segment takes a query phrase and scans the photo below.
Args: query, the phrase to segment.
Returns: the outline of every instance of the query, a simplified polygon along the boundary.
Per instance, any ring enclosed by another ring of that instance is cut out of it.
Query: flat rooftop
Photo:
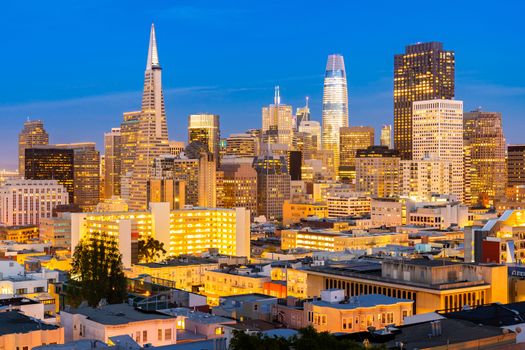
[[[160,263],[139,263],[134,265],[140,266],[144,266],[150,268],[176,267],[177,266],[186,266],[204,264],[218,264],[218,259],[206,258],[195,257],[186,257],[178,259],[173,259],[166,262]]]
[[[277,300],[277,298],[275,297],[263,294],[256,293],[253,293],[249,294],[235,295],[220,297],[220,299],[222,299],[233,300],[241,302],[253,302],[261,300],[269,300],[273,299]]]
[[[113,304],[104,306],[100,308],[85,307],[62,311],[72,314],[80,314],[97,323],[108,325],[116,325],[127,324],[133,322],[152,320],[167,319],[173,318],[173,316],[169,316],[165,314],[137,309],[127,304],[121,303],[123,304]]]
[[[0,313],[0,336],[10,334],[14,334],[27,333],[40,330],[52,330],[60,328],[58,326],[46,324],[33,319],[16,311],[8,311]]]
[[[400,341],[404,344],[404,349],[409,350],[431,348],[450,345],[470,341],[479,340],[502,335],[503,331],[500,327],[486,326],[482,327],[472,322],[462,320],[450,319],[440,319],[442,331],[441,335],[429,337],[431,333],[431,326],[429,322],[405,326],[401,328],[401,334],[397,335],[394,339],[386,344],[387,348],[397,348]]]
[[[182,316],[186,317],[191,320],[199,323],[208,324],[234,323],[237,321],[227,318],[210,314],[208,313],[198,311],[194,311],[190,309],[181,307],[179,308],[173,308],[169,309],[159,310],[159,312],[174,317],[178,316]]]
[[[311,302],[313,305],[332,308],[348,310],[360,308],[367,308],[384,305],[392,305],[405,302],[413,303],[413,300],[404,299],[391,297],[379,294],[368,294],[366,295],[361,295],[354,297],[350,299],[346,302],[338,303],[332,303],[320,300],[316,300]]]

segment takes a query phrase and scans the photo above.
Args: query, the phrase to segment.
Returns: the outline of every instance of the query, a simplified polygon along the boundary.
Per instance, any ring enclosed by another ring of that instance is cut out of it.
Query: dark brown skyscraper
[[[404,54],[397,54],[394,58],[394,146],[400,153],[402,159],[412,159],[412,102],[436,99],[453,99],[455,94],[455,57],[453,51],[445,51],[441,42],[430,42],[406,46]]]

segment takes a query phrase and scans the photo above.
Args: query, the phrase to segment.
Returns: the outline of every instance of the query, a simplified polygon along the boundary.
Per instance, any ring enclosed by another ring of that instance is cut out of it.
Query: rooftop
[[[490,326],[480,326],[474,323],[462,320],[450,319],[440,319],[442,332],[441,335],[429,337],[431,333],[431,323],[423,323],[405,326],[401,328],[403,331],[387,344],[387,348],[394,348],[401,341],[404,345],[403,349],[411,350],[444,346],[492,337],[501,336],[503,333],[502,328]]]
[[[399,303],[413,303],[412,300],[389,297],[384,295],[378,294],[369,294],[357,296],[352,298],[346,302],[338,303],[332,303],[320,300],[316,300],[311,302],[311,304],[318,306],[349,310],[350,309],[364,308],[368,308],[383,305],[393,305]]]
[[[501,327],[502,326],[508,326],[521,323],[525,323],[525,302],[517,302],[519,303],[501,304],[497,303],[495,304],[480,306],[470,310],[464,310],[445,314],[446,318],[451,318],[470,321],[479,324]]]
[[[16,311],[8,311],[6,312],[0,313],[0,336],[10,334],[14,334],[27,333],[40,330],[52,330],[60,328],[53,325],[46,324],[33,319]]]
[[[277,298],[275,297],[263,294],[256,293],[253,293],[249,294],[235,295],[220,297],[221,300],[232,300],[240,302],[254,302],[262,300],[270,300],[274,299],[277,300]]]
[[[190,309],[181,307],[179,308],[175,308],[160,310],[158,311],[161,313],[175,317],[178,316],[183,316],[193,321],[204,324],[230,323],[235,322],[234,320],[227,318],[210,314],[208,313],[198,311],[194,311]]]
[[[217,264],[217,259],[203,258],[193,256],[191,257],[185,257],[171,260],[166,262],[160,263],[152,262],[154,263],[141,263],[135,264],[138,266],[144,266],[150,268],[176,267],[177,266],[185,266],[201,264]]]
[[[114,325],[127,324],[133,322],[137,322],[149,320],[169,319],[174,317],[154,311],[147,311],[136,308],[127,304],[121,303],[123,304],[113,304],[104,306],[100,308],[85,307],[62,311],[71,314],[80,314],[97,323],[108,325]]]

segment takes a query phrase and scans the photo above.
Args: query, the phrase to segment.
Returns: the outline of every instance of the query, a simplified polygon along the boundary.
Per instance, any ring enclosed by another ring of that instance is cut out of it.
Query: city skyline
[[[145,15],[123,11],[139,21],[130,25],[116,19],[109,32],[105,19],[123,6],[116,4],[114,9],[105,9],[98,19],[103,27],[86,33],[78,24],[50,15],[57,23],[71,27],[67,35],[70,39],[76,35],[83,44],[82,50],[89,49],[88,59],[80,56],[78,40],[68,40],[69,51],[40,50],[36,61],[24,62],[30,56],[26,50],[39,50],[38,38],[45,33],[53,37],[58,35],[56,25],[45,27],[33,39],[20,25],[8,20],[3,25],[9,25],[12,33],[5,44],[20,54],[20,63],[26,69],[21,73],[6,72],[6,80],[13,82],[3,87],[0,114],[5,123],[1,132],[0,168],[16,168],[16,136],[27,117],[43,120],[50,137],[50,143],[63,143],[77,141],[96,142],[99,150],[103,148],[103,134],[120,123],[123,112],[139,109],[147,30],[152,21],[156,22],[163,60],[167,116],[171,139],[186,140],[186,121],[189,114],[207,112],[221,115],[222,137],[259,126],[260,110],[272,96],[274,85],[281,85],[283,102],[296,108],[304,105],[304,97],[309,95],[312,120],[321,121],[323,74],[326,56],[333,53],[341,53],[347,61],[350,125],[372,125],[378,130],[382,124],[393,124],[392,92],[393,78],[393,55],[403,51],[405,46],[420,41],[441,41],[448,49],[456,51],[456,99],[464,100],[466,112],[482,105],[483,110],[502,112],[507,143],[521,143],[519,129],[525,125],[523,118],[525,88],[523,73],[518,68],[520,30],[511,19],[517,11],[505,12],[509,19],[492,34],[477,26],[478,36],[470,38],[468,24],[475,20],[470,12],[463,12],[461,30],[443,28],[410,30],[400,27],[392,38],[372,29],[364,39],[357,36],[370,26],[352,32],[358,22],[339,27],[340,33],[323,43],[312,27],[304,26],[305,37],[300,37],[292,25],[297,21],[293,15],[283,28],[277,47],[289,46],[301,59],[285,56],[268,58],[268,53],[253,51],[256,45],[269,45],[270,35],[252,28],[249,33],[242,34],[232,27],[246,25],[252,19],[275,8],[276,3],[269,3],[267,7],[238,8],[229,3],[220,8],[205,3],[197,6],[186,4],[168,7],[157,4]],[[239,38],[224,41],[230,53],[220,53],[209,36],[218,35],[227,36],[235,33]],[[287,5],[276,21],[282,25],[284,14],[303,14],[312,16],[314,8],[293,8]],[[493,14],[497,15],[501,9],[489,10],[481,7],[474,10],[476,22]],[[351,10],[363,13],[371,11],[369,7],[341,4],[348,16],[357,17]],[[233,21],[215,34],[205,31],[223,24],[214,17],[219,15]],[[251,67],[250,78],[240,73],[226,74],[236,66],[242,71]],[[204,54],[194,55],[191,50],[197,47],[189,41],[197,41]],[[90,13],[95,10],[89,6],[63,9],[76,12],[82,9]],[[102,73],[92,71],[104,63],[111,69]],[[196,31],[192,19],[198,23],[209,22],[204,28]],[[65,71],[62,77],[47,75],[58,69]],[[9,4],[11,14],[23,10],[16,5]],[[482,43],[493,48],[481,56]],[[253,35],[256,44],[247,46],[249,34]],[[327,21],[323,11],[318,18],[319,24]],[[395,17],[394,13],[388,14],[379,13],[378,18]],[[91,121],[88,129],[79,121],[87,119]],[[458,20],[461,12],[444,21]],[[44,63],[50,69],[40,72]],[[514,55],[506,55],[504,50],[511,50]],[[349,34],[349,39],[341,41],[341,37]],[[113,28],[116,24],[123,25],[120,29]],[[201,72],[194,73],[197,66]],[[515,7],[524,6],[516,2]]]

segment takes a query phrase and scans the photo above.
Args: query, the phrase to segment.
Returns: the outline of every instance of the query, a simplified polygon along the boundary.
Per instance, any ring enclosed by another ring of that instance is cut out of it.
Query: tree
[[[234,330],[233,333],[233,337],[230,343],[230,350],[242,350],[246,349],[255,350],[286,350],[290,349],[290,342],[286,338],[280,337],[273,337],[263,336],[260,334],[250,335],[242,331]]]
[[[242,350],[246,349],[255,350],[261,350],[265,349],[276,350],[285,350],[289,349],[300,350],[324,350],[328,349],[343,350],[364,350],[367,348],[362,344],[350,340],[337,337],[327,332],[318,332],[311,326],[300,329],[298,335],[290,338],[264,336],[259,333],[250,335],[242,331],[234,331],[230,346],[230,350]],[[379,349],[383,347],[374,346],[372,349]]]
[[[149,236],[146,240],[138,240],[138,257],[139,261],[148,263],[153,262],[159,260],[162,256],[166,254],[163,243]]]
[[[75,249],[73,256],[73,261],[67,288],[67,293],[70,300],[86,300],[90,306],[96,306],[104,298],[110,304],[120,303],[124,301],[127,295],[127,284],[122,265],[122,257],[118,249],[117,242],[114,237],[106,234],[94,234],[81,240]]]

